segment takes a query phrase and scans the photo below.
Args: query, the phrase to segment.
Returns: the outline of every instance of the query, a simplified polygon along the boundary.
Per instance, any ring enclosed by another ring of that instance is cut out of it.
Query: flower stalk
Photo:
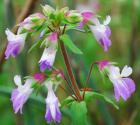
[[[75,93],[76,95],[74,96],[76,96],[78,101],[81,101],[82,99],[81,94],[80,96],[80,91],[77,85],[77,83],[72,70],[68,55],[65,47],[63,42],[60,40],[59,40],[61,51],[63,56],[67,71],[69,75],[70,79],[71,82],[73,87],[74,87]]]

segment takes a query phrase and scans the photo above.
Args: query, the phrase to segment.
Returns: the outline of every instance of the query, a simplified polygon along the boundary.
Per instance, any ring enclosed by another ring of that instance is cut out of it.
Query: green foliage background
[[[118,104],[121,109],[117,110],[104,102],[92,100],[87,106],[88,108],[88,113],[87,117],[90,125],[140,125],[140,111],[139,107],[140,103],[140,91],[140,51],[139,53],[140,46],[140,0],[98,0],[100,7],[97,13],[104,19],[107,14],[111,15],[112,19],[110,26],[112,31],[111,39],[112,41],[112,45],[109,52],[105,53],[98,43],[97,43],[92,34],[85,34],[77,32],[69,32],[73,40],[76,44],[82,51],[85,54],[79,55],[74,54],[69,51],[72,64],[78,83],[82,87],[87,76],[88,70],[92,62],[98,60],[107,59],[118,63],[119,66],[122,67],[127,64],[133,67],[134,72],[132,76],[136,83],[136,91],[130,99],[125,103],[122,99]],[[47,125],[46,121],[44,120],[45,108],[44,102],[42,99],[38,99],[42,101],[30,100],[25,104],[23,115],[15,115],[12,109],[12,105],[10,99],[9,88],[14,88],[13,77],[16,74],[21,74],[22,76],[29,75],[39,71],[38,62],[42,52],[42,50],[38,48],[34,49],[30,54],[27,54],[28,49],[30,48],[32,43],[38,39],[38,34],[36,37],[28,39],[26,46],[23,52],[15,59],[11,58],[2,65],[1,64],[2,69],[0,72],[0,125]],[[0,0],[0,57],[6,42],[6,37],[4,32],[7,27],[12,28],[15,24],[15,22],[21,11],[24,7],[26,0]],[[93,88],[93,89],[102,93],[113,99],[113,87],[111,83],[106,78],[103,81],[100,74],[96,66],[93,71],[89,86]],[[42,11],[41,10],[40,4],[44,4],[47,3],[53,6],[68,6],[72,9],[75,9],[76,5],[80,4],[85,0],[40,0],[37,4],[34,12]],[[67,108],[62,109],[63,117],[61,125],[67,125],[71,124],[72,115]],[[55,63],[56,67],[64,68],[63,59],[61,56],[60,51],[57,55],[56,61]],[[60,88],[57,92],[60,100],[67,96]],[[44,99],[46,95],[45,92],[41,92]],[[9,5],[6,4],[6,1],[11,1]]]

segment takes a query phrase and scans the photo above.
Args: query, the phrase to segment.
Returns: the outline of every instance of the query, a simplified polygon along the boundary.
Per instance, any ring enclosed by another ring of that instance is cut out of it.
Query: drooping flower
[[[121,97],[126,101],[131,95],[135,90],[135,85],[134,81],[130,78],[129,77],[132,73],[132,68],[127,66],[124,66],[123,71],[122,69],[121,73],[119,67],[113,65],[109,62],[105,61],[101,61],[103,62],[97,63],[102,71],[103,70],[105,69],[103,68],[107,68],[108,72],[107,74],[110,80],[113,84],[114,88],[114,94],[117,101],[119,101],[120,97]]]
[[[48,94],[46,100],[46,111],[45,118],[49,124],[50,123],[53,122],[51,121],[58,122],[59,123],[61,119],[61,113],[59,107],[59,102],[57,97],[56,97],[52,87],[52,83],[50,81],[47,85],[48,90]]]
[[[49,71],[52,67],[54,63],[57,50],[57,43],[58,45],[57,40],[57,33],[52,33],[47,37],[46,41],[45,46],[46,44],[46,48],[45,48],[42,56],[39,62],[40,66],[40,69],[42,72],[46,70],[47,69],[49,69]]]
[[[52,67],[54,63],[57,50],[50,46],[51,47],[45,48],[45,49],[41,58],[39,62],[40,66],[40,69],[42,72],[46,70],[47,69],[49,69],[49,71]]]
[[[31,89],[32,84],[32,80],[30,79],[28,79],[26,80],[24,85],[22,85],[21,81],[21,77],[17,75],[14,77],[14,81],[17,86],[17,88],[12,91],[11,100],[13,104],[13,108],[15,113],[17,113],[19,110],[22,115],[22,110],[23,106],[26,102],[29,97],[33,91],[32,87]]]
[[[8,43],[5,53],[5,58],[7,59],[11,56],[15,57],[21,52],[24,47],[25,41],[27,34],[26,33],[20,34],[16,34],[18,35],[13,34],[9,29],[6,29],[5,33],[6,33],[8,41]]]
[[[40,13],[37,13],[33,14],[24,19],[24,21],[19,24],[19,26],[25,29],[30,31],[34,29],[32,28],[36,26],[38,25],[38,26],[42,24],[44,21],[46,17],[42,14]]]
[[[96,39],[99,43],[104,49],[104,51],[108,51],[108,50],[111,45],[111,41],[109,37],[110,37],[111,33],[111,31],[108,25],[110,23],[111,19],[111,17],[109,16],[107,16],[105,22],[104,20],[103,24],[100,23],[98,19],[99,18],[93,18],[92,20],[95,25],[90,25],[90,28]]]

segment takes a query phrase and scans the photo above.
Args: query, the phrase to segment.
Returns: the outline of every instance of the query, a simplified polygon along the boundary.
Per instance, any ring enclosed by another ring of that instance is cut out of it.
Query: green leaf
[[[73,52],[77,54],[83,54],[81,50],[74,45],[76,44],[73,43],[68,35],[64,34],[65,35],[60,36],[60,38],[69,49]]]
[[[92,98],[96,98],[102,100],[103,100],[115,107],[117,109],[119,109],[119,107],[110,99],[104,95],[96,92],[86,92],[85,95],[85,101],[88,101],[92,99]]]
[[[75,100],[73,98],[69,96],[70,97],[68,97],[65,99],[63,101],[61,105],[61,107],[66,106],[64,105],[69,105]]]
[[[38,41],[32,45],[28,51],[29,54],[35,47],[36,47],[40,45],[40,42],[43,40],[40,40]]]
[[[84,101],[80,102],[78,102],[74,101],[71,105],[70,110],[71,110],[72,124],[73,125],[87,125],[87,110],[86,103]]]

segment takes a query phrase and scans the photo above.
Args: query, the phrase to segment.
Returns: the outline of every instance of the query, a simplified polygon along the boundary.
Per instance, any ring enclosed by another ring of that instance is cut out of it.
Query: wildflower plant
[[[17,87],[17,88],[12,91],[11,99],[15,113],[17,113],[19,110],[21,114],[23,106],[26,102],[31,94],[35,92],[41,87],[46,87],[48,92],[47,96],[44,100],[46,103],[46,111],[45,118],[48,123],[55,122],[61,122],[61,117],[63,117],[61,112],[61,108],[68,106],[71,112],[76,117],[72,121],[74,125],[86,125],[86,119],[87,109],[86,105],[88,101],[95,97],[105,101],[112,105],[118,109],[118,106],[108,97],[100,93],[93,91],[88,86],[89,81],[93,67],[96,65],[98,66],[100,71],[105,75],[107,75],[111,82],[113,82],[115,99],[119,101],[121,97],[126,101],[132,94],[135,90],[135,84],[133,80],[127,77],[132,74],[132,68],[127,66],[124,67],[120,74],[120,69],[116,65],[116,64],[106,60],[100,61],[96,61],[92,64],[84,86],[80,89],[73,73],[70,61],[67,50],[67,48],[73,52],[74,54],[78,54],[82,55],[83,53],[75,44],[71,39],[67,32],[70,30],[75,30],[87,33],[91,32],[97,41],[103,48],[106,53],[111,45],[111,38],[110,40],[111,30],[109,26],[108,26],[111,20],[111,16],[106,16],[106,18],[102,23],[99,17],[94,13],[88,10],[80,11],[75,10],[71,10],[67,7],[60,9],[57,8],[55,9],[48,5],[44,5],[46,6],[42,6],[42,13],[36,13],[31,15],[18,25],[18,31],[16,35],[14,34],[7,28],[5,32],[7,36],[8,42],[7,48],[5,52],[5,57],[7,60],[10,56],[15,57],[20,54],[24,47],[27,36],[33,36],[37,31],[40,35],[40,40],[35,43],[34,44],[29,51],[33,50],[34,48],[39,46],[44,51],[38,63],[41,73],[35,73],[34,75],[26,77],[25,84],[22,84],[20,75],[17,75],[14,77],[14,81]],[[55,58],[60,58],[55,56],[57,52],[60,47],[68,75],[68,79],[63,71],[58,68],[54,67]],[[64,90],[67,92],[61,85],[63,79],[70,90],[70,95],[65,99],[60,101],[55,93],[56,89],[60,86]]]

